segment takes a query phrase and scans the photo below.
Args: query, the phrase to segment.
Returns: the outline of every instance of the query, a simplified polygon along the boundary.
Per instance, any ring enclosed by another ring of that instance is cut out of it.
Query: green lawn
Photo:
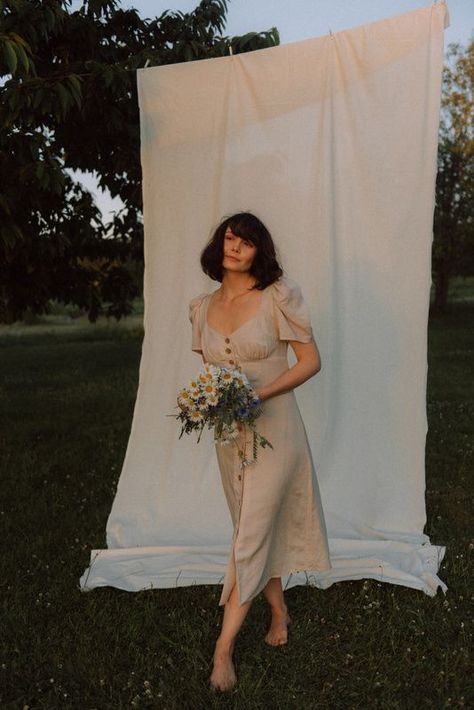
[[[285,592],[293,622],[288,647],[268,648],[263,640],[270,616],[263,595],[255,600],[237,639],[235,656],[238,684],[229,694],[217,695],[208,690],[212,653],[223,610],[217,606],[221,587],[212,585],[129,593],[107,587],[81,593],[78,580],[89,563],[89,550],[105,547],[105,529],[129,435],[137,385],[142,333],[139,318],[119,324],[68,322],[48,330],[47,324],[0,330],[1,384],[1,519],[3,523],[1,660],[0,707],[5,708],[76,708],[81,710],[131,708],[357,708],[364,709],[474,707],[472,680],[473,585],[472,564],[474,537],[472,522],[474,395],[472,368],[474,348],[473,306],[461,301],[446,317],[429,321],[429,352],[427,466],[427,533],[433,543],[448,546],[440,575],[449,587],[446,598],[440,590],[433,599],[418,591],[371,580],[339,583],[324,591],[298,586]]]

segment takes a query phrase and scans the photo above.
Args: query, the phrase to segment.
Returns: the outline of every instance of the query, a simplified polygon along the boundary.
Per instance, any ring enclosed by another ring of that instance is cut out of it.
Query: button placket
[[[239,524],[240,522],[240,517],[242,504],[244,487],[244,482],[245,478],[244,473],[244,468],[242,467],[241,471],[243,472],[238,474],[238,479],[240,483],[240,487],[239,506]]]
[[[239,523],[240,521],[240,514],[242,502],[243,491],[243,487],[242,474],[244,469],[239,465],[239,473],[237,474],[237,478],[240,483],[239,488],[238,506],[239,510]],[[230,339],[228,336],[224,336],[224,341],[226,345],[225,349],[225,353],[228,355],[232,354],[232,349],[230,345]],[[240,372],[242,369],[236,360],[231,357],[228,361],[230,365],[235,366]],[[238,524],[237,529],[238,531]]]
[[[226,344],[225,351],[226,355],[232,355],[232,349],[230,346],[230,338],[225,336],[224,341]],[[228,363],[232,366],[237,365],[237,369],[241,369],[235,359],[235,354],[233,358],[232,357],[228,359]]]

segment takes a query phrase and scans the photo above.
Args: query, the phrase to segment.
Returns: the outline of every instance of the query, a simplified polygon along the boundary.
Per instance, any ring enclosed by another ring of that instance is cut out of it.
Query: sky
[[[242,35],[251,31],[262,32],[274,27],[278,29],[281,45],[345,30],[406,12],[413,11],[433,4],[428,0],[290,0],[254,0],[228,0],[227,22],[222,34],[228,36]],[[458,42],[465,46],[474,38],[474,0],[447,0],[451,25],[445,30],[445,53],[450,42]],[[118,4],[125,9],[136,8],[142,18],[153,18],[159,16],[166,10],[190,12],[199,5],[199,0],[123,0]],[[120,209],[123,205],[119,198],[113,199],[99,188],[93,175],[77,173],[71,173],[93,193],[106,222],[112,218],[111,212]],[[83,3],[73,1],[72,10]]]

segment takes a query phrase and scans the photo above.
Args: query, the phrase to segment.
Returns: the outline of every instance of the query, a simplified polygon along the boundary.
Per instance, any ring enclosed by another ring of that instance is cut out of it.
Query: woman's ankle
[[[219,651],[224,652],[232,653],[235,643],[235,638],[231,639],[221,636],[219,636],[216,641],[216,647]]]

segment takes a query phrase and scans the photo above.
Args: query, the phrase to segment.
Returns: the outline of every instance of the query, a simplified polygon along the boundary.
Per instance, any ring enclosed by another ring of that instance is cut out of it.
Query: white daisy
[[[205,397],[213,397],[217,395],[217,391],[214,385],[210,382],[207,382],[203,387],[203,393]]]
[[[207,410],[209,405],[209,403],[207,399],[202,399],[202,400],[198,402],[198,407],[199,411],[203,412]]]
[[[178,398],[178,403],[179,407],[183,410],[187,410],[190,406],[192,403],[190,397],[185,398],[179,397]]]

